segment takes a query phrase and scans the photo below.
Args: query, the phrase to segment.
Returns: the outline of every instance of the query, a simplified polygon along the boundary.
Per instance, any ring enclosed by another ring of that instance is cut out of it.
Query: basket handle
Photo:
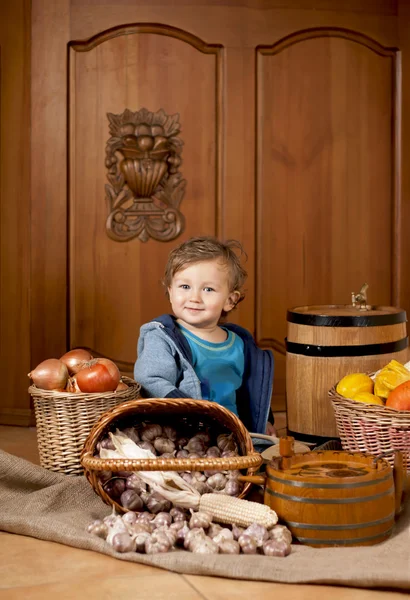
[[[262,464],[263,460],[262,456],[258,453],[251,453],[244,456],[237,456],[225,458],[213,458],[215,457],[190,459],[184,458],[175,458],[161,459],[160,457],[151,459],[132,459],[128,458],[118,459],[103,459],[92,456],[91,452],[85,451],[81,457],[81,463],[84,468],[89,470],[118,472],[119,471],[175,471],[232,470],[258,467]]]

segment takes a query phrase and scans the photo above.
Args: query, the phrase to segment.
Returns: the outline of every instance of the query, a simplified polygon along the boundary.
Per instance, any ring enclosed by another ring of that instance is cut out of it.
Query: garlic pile
[[[233,434],[222,433],[213,436],[209,430],[203,431],[193,431],[193,427],[187,425],[179,431],[174,426],[149,423],[144,423],[136,427],[129,427],[116,431],[123,436],[127,436],[139,448],[148,452],[145,457],[176,458],[184,458],[193,459],[202,457],[215,458],[224,458],[238,455],[238,447]],[[123,471],[116,473],[103,470],[99,475],[103,488],[109,497],[126,509],[136,511],[147,509],[153,513],[157,513],[170,510],[171,503],[163,497],[151,486],[145,482],[135,473]],[[203,472],[197,471],[186,471],[176,472],[186,483],[190,489],[194,489],[198,494],[217,493],[238,496],[242,490],[243,484],[237,480],[240,474],[240,470],[208,470]],[[111,432],[97,444],[98,456],[102,458],[115,457],[112,452],[116,450],[115,439]]]
[[[212,517],[206,512],[189,511],[179,508],[173,508],[168,512],[161,511],[156,514],[145,512],[138,513],[130,511],[121,516],[113,513],[102,520],[95,521],[89,525],[88,532],[104,539],[118,552],[137,552],[149,554],[163,553],[182,548],[194,553],[205,554],[263,554],[269,556],[287,556],[291,551],[292,535],[284,525],[275,525],[270,531],[255,522],[245,529],[237,526],[225,527],[212,522]]]

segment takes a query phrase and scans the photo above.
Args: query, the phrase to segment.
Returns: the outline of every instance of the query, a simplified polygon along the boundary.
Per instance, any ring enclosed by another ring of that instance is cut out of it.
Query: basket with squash
[[[354,373],[346,375],[328,392],[334,410],[337,428],[344,451],[363,452],[375,455],[383,455],[393,466],[394,452],[398,450],[402,452],[408,471],[410,471],[410,361],[404,365],[395,360],[391,360],[386,366],[374,373]]]

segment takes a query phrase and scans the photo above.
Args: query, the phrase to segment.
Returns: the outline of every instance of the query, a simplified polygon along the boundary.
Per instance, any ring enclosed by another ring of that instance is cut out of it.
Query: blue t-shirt
[[[190,347],[192,353],[194,369],[201,383],[202,398],[216,402],[238,415],[236,400],[236,390],[241,386],[244,369],[244,344],[242,339],[234,333],[222,327],[227,334],[227,340],[221,343],[212,343],[200,338],[182,326],[178,324]]]

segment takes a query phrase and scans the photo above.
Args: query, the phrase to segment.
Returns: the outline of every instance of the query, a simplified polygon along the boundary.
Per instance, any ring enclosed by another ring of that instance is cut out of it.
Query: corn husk
[[[157,492],[176,506],[195,510],[206,510],[214,520],[227,524],[239,524],[246,527],[256,522],[270,528],[277,523],[278,518],[275,512],[265,505],[225,495],[216,495],[215,493],[200,495],[198,491],[175,472],[171,471],[153,471],[147,472],[139,471],[135,473],[149,486],[151,490]],[[123,458],[138,459],[157,458],[151,451],[139,447],[129,438],[117,429],[115,434],[110,432],[110,437],[114,444],[115,450],[101,448],[100,453],[101,458]]]
[[[198,491],[175,472],[171,471],[152,471],[148,472],[138,471],[137,475],[155,491],[174,504],[183,508],[191,508],[197,510],[199,506],[200,496]],[[117,429],[115,433],[110,432],[109,435],[115,446],[115,450],[101,448],[100,453],[101,458],[115,458],[146,459],[156,458],[158,457],[149,450],[141,448],[134,443],[130,438]]]

